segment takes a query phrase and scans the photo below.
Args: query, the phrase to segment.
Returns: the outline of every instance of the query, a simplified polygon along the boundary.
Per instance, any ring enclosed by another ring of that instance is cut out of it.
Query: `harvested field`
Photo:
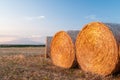
[[[0,55],[15,55],[18,54],[16,55],[21,54],[28,56],[26,55],[35,55],[44,54],[45,52],[45,48],[43,47],[25,47],[21,48],[17,47],[18,48],[15,47],[11,47],[13,48],[0,48]]]
[[[25,53],[19,54],[19,52],[18,48],[10,48],[12,49],[8,48],[2,49],[1,47],[0,52],[1,55],[0,56],[0,80],[120,80],[120,74],[107,76],[108,77],[97,76],[99,75],[94,75],[90,73],[86,73],[82,71],[82,70],[78,68],[66,69],[60,68],[53,65],[50,59],[48,59],[44,58],[43,54],[41,53],[44,53],[45,48],[41,46],[39,54],[35,52],[39,49],[37,48],[33,48],[34,50],[29,51],[28,48],[22,48],[22,51],[20,52],[27,52],[27,54]],[[1,51],[4,51],[5,49],[6,53],[4,52],[5,54],[3,55],[3,53]],[[12,51],[10,54],[7,52]],[[28,56],[28,53],[32,53],[30,54]],[[20,47],[19,49],[21,50]],[[13,51],[13,55],[12,53]],[[35,53],[37,54],[34,54]]]

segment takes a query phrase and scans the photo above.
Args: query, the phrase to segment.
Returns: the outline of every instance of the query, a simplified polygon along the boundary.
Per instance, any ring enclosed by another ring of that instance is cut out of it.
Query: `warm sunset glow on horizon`
[[[10,41],[15,39],[18,37],[12,38],[14,37],[9,37],[10,36],[14,36],[14,35],[22,37],[20,38],[28,37],[34,35],[41,35],[38,37],[41,37],[45,39],[46,36],[51,36],[58,31],[63,30],[79,30],[87,23],[94,21],[118,23],[120,23],[120,11],[118,7],[120,1],[108,0],[105,1],[101,0],[100,1],[96,0],[51,0],[53,1],[49,0],[0,0],[0,35],[4,36],[8,35],[9,36],[8,37],[0,37],[0,43],[3,42]],[[34,38],[34,41],[40,41],[36,39],[36,40]]]
[[[0,42],[1,44],[7,42],[12,41],[17,39],[14,37],[0,37]]]

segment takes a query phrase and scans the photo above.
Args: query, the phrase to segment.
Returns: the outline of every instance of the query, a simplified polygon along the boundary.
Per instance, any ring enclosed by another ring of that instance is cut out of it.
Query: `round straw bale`
[[[77,60],[82,69],[87,72],[91,72],[96,74],[103,75],[105,76],[115,72],[118,70],[119,66],[119,55],[118,46],[120,42],[120,25],[108,23],[94,22],[87,24],[78,35],[76,41],[76,52]]]
[[[63,31],[59,31],[61,32],[56,33],[51,42],[51,58],[54,65],[64,68],[71,68],[73,65],[75,58],[75,52],[74,45],[71,38],[67,33],[68,32]]]

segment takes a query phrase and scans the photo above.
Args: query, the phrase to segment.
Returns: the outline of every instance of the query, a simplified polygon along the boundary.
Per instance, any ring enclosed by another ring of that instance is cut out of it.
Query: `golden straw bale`
[[[66,33],[68,32],[62,31],[58,32],[57,32],[53,38],[51,44],[51,58],[54,65],[64,68],[70,68],[74,66],[75,56],[75,49],[73,41],[70,35],[68,34]]]
[[[120,25],[118,24],[105,23],[97,22],[94,22],[87,24],[78,35],[76,41],[76,52],[77,60],[82,69],[87,72],[91,72],[96,74],[103,75],[105,76],[115,72],[118,71],[119,67],[119,54],[118,47],[119,49],[118,45],[120,44]]]

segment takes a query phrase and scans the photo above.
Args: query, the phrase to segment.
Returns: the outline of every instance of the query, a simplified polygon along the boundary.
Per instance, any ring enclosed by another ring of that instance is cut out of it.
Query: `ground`
[[[56,66],[53,65],[51,60],[47,58],[45,58],[45,49],[44,47],[38,48],[33,48],[29,47],[31,48],[0,48],[0,80],[120,80],[120,74],[114,75],[110,75],[105,77],[97,75],[94,75],[90,73],[86,73],[79,68],[66,69],[60,68]]]

